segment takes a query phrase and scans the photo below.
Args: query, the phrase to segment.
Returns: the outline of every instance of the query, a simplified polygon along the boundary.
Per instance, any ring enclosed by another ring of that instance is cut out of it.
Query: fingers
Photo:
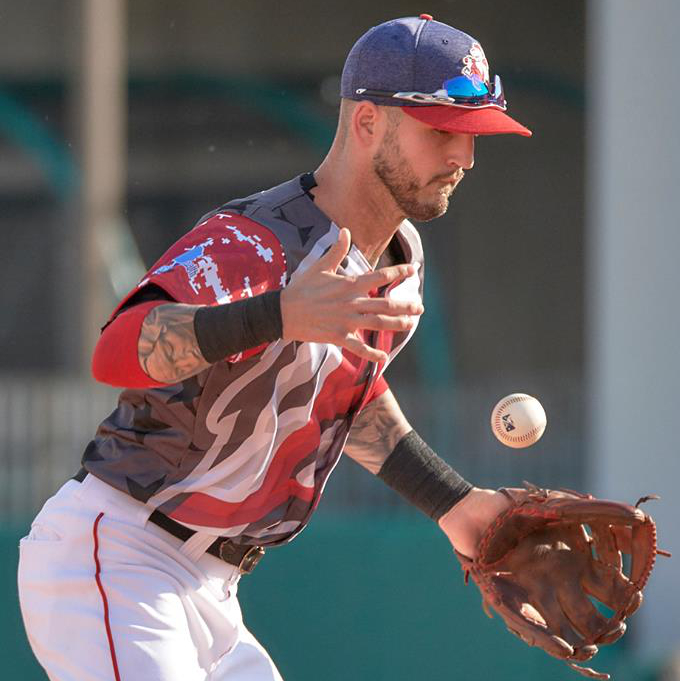
[[[415,301],[402,301],[389,298],[375,298],[364,297],[355,299],[354,306],[357,312],[364,314],[386,314],[391,316],[406,315],[420,315],[425,311],[422,303]]]
[[[415,326],[415,321],[412,317],[408,316],[376,315],[367,315],[358,315],[355,322],[357,329],[377,331],[386,331],[403,332],[408,331]]]
[[[398,265],[359,275],[337,273],[351,246],[350,232],[346,229],[340,229],[337,240],[320,259],[297,277],[281,292],[281,313],[285,340],[293,340],[331,343],[347,349],[361,358],[374,362],[388,361],[387,353],[371,347],[359,337],[361,331],[382,331],[403,332],[411,330],[415,325],[417,318],[424,310],[415,291],[412,296],[415,300],[407,301],[396,299],[379,297],[373,298],[368,293],[383,286],[398,282],[416,273],[413,265]]]
[[[379,288],[390,284],[396,281],[404,279],[415,274],[415,268],[409,264],[401,264],[382,268],[378,270],[358,276],[354,281],[353,286],[357,293],[361,292],[365,293],[373,289]]]
[[[336,343],[358,356],[372,362],[384,362],[388,360],[387,353],[376,349],[361,340],[358,333],[363,330],[372,331],[382,331],[405,332],[410,330],[415,324],[413,317],[405,315],[395,316],[387,315],[365,314],[363,315],[355,315],[351,321],[351,331]]]
[[[339,344],[354,354],[362,358],[372,362],[386,362],[389,356],[384,352],[371,347],[361,341],[355,336],[348,334],[346,338]]]
[[[338,239],[316,263],[316,268],[320,271],[330,271],[334,274],[350,250],[351,244],[351,236],[348,229],[343,228],[339,230]]]

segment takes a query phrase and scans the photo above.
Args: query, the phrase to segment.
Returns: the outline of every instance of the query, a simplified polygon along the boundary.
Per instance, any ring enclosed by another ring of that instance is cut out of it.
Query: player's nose
[[[474,135],[470,134],[460,134],[453,137],[447,151],[447,162],[450,167],[458,166],[466,170],[472,169],[474,165]]]

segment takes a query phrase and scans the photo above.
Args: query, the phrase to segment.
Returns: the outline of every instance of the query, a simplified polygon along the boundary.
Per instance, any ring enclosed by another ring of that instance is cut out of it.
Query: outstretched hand
[[[383,298],[373,298],[368,295],[370,291],[412,276],[415,270],[411,264],[389,266],[361,275],[341,275],[336,272],[350,250],[351,242],[349,230],[341,229],[336,243],[317,261],[292,281],[281,293],[281,310],[283,326],[283,339],[290,340],[329,343],[342,347],[369,361],[378,362],[387,360],[387,354],[370,346],[362,340],[360,332],[364,330],[401,332],[410,330],[415,324],[414,316],[422,314],[424,309],[420,301],[400,301]]]

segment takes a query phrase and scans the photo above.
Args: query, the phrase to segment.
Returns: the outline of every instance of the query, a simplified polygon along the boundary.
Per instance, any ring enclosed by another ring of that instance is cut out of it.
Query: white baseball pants
[[[207,553],[193,561],[180,551],[183,542],[148,521],[148,508],[89,474],[82,483],[70,480],[46,504],[35,519],[28,536],[21,540],[18,581],[21,610],[31,648],[52,681],[283,681],[266,651],[245,627],[236,594],[239,575],[236,568]]]

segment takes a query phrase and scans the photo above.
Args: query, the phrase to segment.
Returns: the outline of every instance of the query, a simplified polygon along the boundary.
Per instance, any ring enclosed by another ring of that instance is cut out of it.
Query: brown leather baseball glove
[[[608,679],[609,675],[574,663],[591,659],[598,651],[598,645],[614,643],[627,630],[624,620],[641,605],[643,591],[652,570],[657,554],[670,555],[656,547],[656,527],[653,519],[638,508],[639,504],[654,497],[644,497],[634,506],[619,502],[603,500],[568,490],[544,490],[525,482],[526,489],[502,489],[512,505],[491,524],[481,539],[478,556],[473,560],[457,553],[464,571],[466,584],[470,574],[481,592],[485,611],[491,618],[493,609],[502,617],[507,627],[529,645],[540,647],[551,655],[564,660],[577,671],[592,678]],[[609,618],[605,616],[593,605],[589,595],[614,612]],[[621,553],[630,554],[629,569],[624,572]]]

